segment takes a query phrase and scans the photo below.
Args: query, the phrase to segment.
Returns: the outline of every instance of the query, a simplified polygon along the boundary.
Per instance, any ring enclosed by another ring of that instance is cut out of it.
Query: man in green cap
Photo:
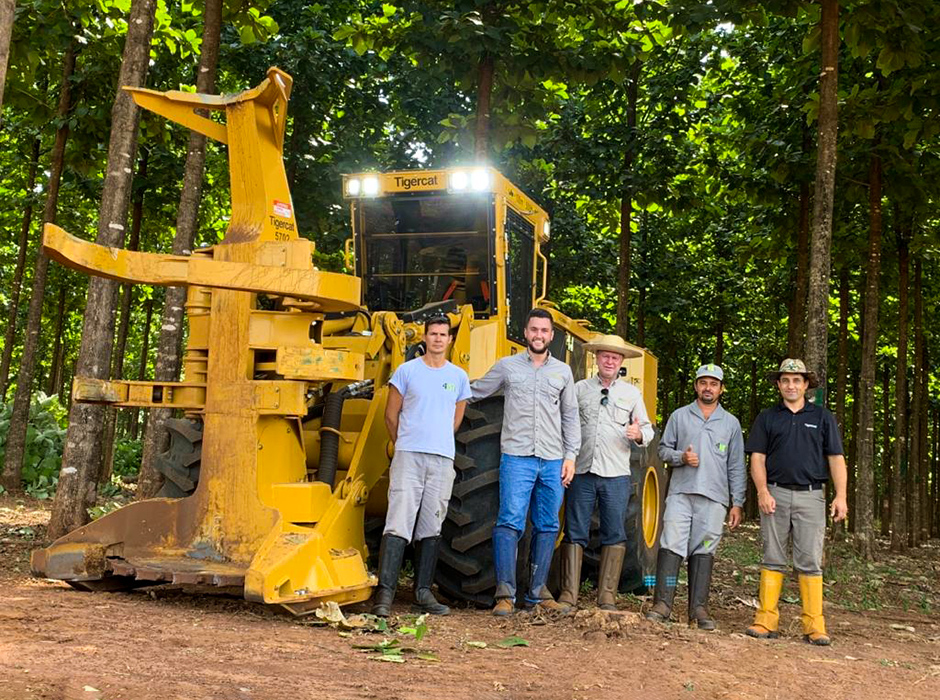
[[[697,369],[695,383],[696,400],[674,412],[668,420],[659,447],[660,458],[672,468],[658,556],[654,604],[646,618],[663,622],[670,619],[679,569],[684,558],[688,557],[689,623],[705,630],[715,630],[715,623],[708,611],[708,599],[715,551],[721,538],[726,514],[732,530],[742,521],[746,488],[743,437],[739,421],[718,403],[724,390],[722,367],[707,363]]]

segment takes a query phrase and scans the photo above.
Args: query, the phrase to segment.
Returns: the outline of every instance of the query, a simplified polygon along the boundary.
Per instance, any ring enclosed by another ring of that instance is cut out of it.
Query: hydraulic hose
[[[321,423],[320,442],[320,457],[316,480],[330,485],[331,490],[334,486],[338,461],[340,435],[339,431],[341,423],[344,402],[348,393],[345,388],[339,391],[328,394],[325,399]]]

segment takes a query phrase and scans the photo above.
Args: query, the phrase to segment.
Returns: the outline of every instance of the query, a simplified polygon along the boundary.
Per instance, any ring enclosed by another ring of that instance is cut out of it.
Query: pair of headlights
[[[483,167],[471,170],[457,170],[448,174],[448,190],[456,192],[469,191],[482,192],[490,190],[492,186],[492,180],[490,172]],[[378,176],[371,176],[355,177],[347,179],[345,185],[345,196],[356,197],[360,196],[371,197],[377,196],[380,192],[380,184]]]

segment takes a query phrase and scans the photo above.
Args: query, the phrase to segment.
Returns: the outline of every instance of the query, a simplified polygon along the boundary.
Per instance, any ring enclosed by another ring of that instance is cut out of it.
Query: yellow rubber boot
[[[759,590],[759,597],[760,605],[753,624],[745,631],[748,636],[765,639],[779,638],[778,627],[779,618],[778,603],[784,581],[784,576],[782,572],[762,568]]]
[[[799,582],[802,604],[802,613],[801,618],[805,641],[814,645],[827,646],[831,643],[827,634],[823,612],[823,576],[810,576],[800,574]]]

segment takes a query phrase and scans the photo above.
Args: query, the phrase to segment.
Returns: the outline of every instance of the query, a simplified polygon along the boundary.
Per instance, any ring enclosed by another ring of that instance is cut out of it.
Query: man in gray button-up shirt
[[[593,512],[597,506],[601,549],[597,591],[598,606],[605,610],[616,610],[615,600],[626,551],[625,519],[632,489],[630,465],[631,450],[650,444],[654,434],[640,390],[619,377],[621,366],[627,357],[639,357],[643,354],[616,335],[598,336],[584,347],[587,351],[594,352],[598,374],[575,384],[579,406],[582,436],[582,446],[576,462],[576,474],[569,488],[565,504],[565,536],[561,547],[560,588],[558,603],[572,607],[577,604],[583,551],[589,544]]]
[[[707,604],[714,554],[722,535],[724,522],[730,500],[729,528],[735,528],[742,519],[746,488],[743,437],[739,421],[718,403],[724,389],[722,368],[708,363],[697,370],[695,383],[696,401],[677,410],[670,416],[659,446],[659,455],[672,469],[660,543],[654,605],[646,617],[661,621],[668,620],[671,613],[678,570],[684,558],[688,555],[689,583],[689,625],[696,623],[700,629],[715,629],[715,624],[707,611]]]
[[[539,606],[551,610],[561,610],[545,587],[559,527],[558,514],[563,501],[564,489],[571,481],[581,440],[578,407],[571,370],[566,364],[551,356],[548,349],[554,334],[551,315],[543,309],[533,309],[527,316],[525,328],[526,352],[504,358],[495,364],[486,375],[472,383],[473,400],[481,400],[503,389],[505,397],[501,444],[499,514],[493,531],[494,563],[497,583],[495,615],[510,615],[514,610],[516,563],[519,539],[524,531],[531,502],[533,528],[530,563],[530,586],[525,595],[525,607]]]

